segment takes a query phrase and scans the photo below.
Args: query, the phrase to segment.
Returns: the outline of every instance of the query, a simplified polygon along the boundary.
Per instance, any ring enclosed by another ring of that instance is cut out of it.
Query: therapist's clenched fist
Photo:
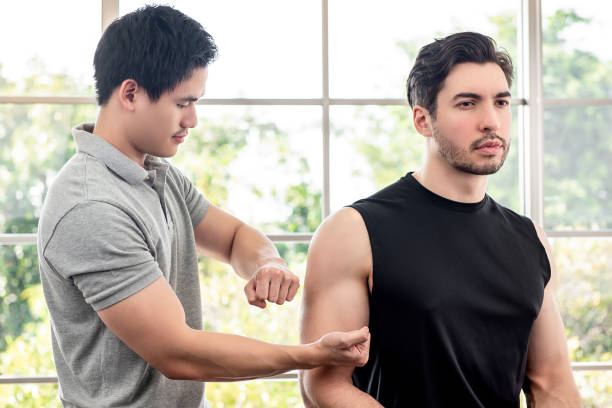
[[[245,286],[244,290],[249,303],[252,305],[262,308],[266,308],[266,302],[270,302],[282,305],[287,301],[291,301],[295,296],[300,285],[299,278],[288,269],[284,261],[280,258],[274,258],[257,268],[251,278]]]

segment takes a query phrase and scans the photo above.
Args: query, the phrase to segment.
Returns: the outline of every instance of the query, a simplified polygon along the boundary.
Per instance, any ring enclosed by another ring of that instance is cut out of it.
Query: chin
[[[162,158],[170,158],[174,156],[178,151],[178,149],[174,149],[176,150],[160,151],[150,153],[154,156]]]
[[[493,163],[481,165],[478,165],[474,163],[455,163],[454,166],[457,170],[467,173],[475,175],[489,175],[494,174],[500,170],[504,162],[500,163]]]

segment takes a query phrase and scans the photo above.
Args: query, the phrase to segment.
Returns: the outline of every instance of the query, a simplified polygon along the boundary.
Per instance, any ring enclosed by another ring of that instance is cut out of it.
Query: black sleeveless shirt
[[[373,260],[373,286],[370,298],[370,329],[372,336],[369,362],[364,367],[355,369],[353,376],[355,386],[374,397],[385,407],[518,407],[521,387],[528,386],[525,376],[527,349],[531,328],[542,304],[544,289],[550,277],[550,267],[546,253],[530,220],[498,204],[487,195],[479,203],[459,203],[439,196],[423,187],[410,174],[368,198],[356,202],[350,206],[361,214],[369,235]]]

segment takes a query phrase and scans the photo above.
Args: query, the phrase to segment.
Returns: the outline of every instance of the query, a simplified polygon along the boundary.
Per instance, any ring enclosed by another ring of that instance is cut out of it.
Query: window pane
[[[60,105],[38,104],[34,105],[0,104],[0,233],[32,233],[36,231],[38,219],[44,198],[52,180],[58,171],[75,151],[71,130],[74,125],[84,121],[94,122],[96,109],[93,105]]]
[[[612,107],[562,107],[546,108],[544,112],[544,165],[545,225],[547,229],[612,229],[612,213],[610,205],[612,198],[612,134],[609,125],[612,121]]]
[[[330,111],[331,132],[330,143],[330,170],[331,210],[335,211],[361,198],[365,198],[382,188],[396,181],[410,171],[416,170],[420,165],[424,149],[423,137],[414,130],[410,106],[331,106]]]
[[[94,95],[93,80],[93,56],[101,31],[101,1],[59,0],[57,1],[19,1],[3,2],[3,8],[0,14],[0,38],[3,38],[0,60],[0,95]]]
[[[612,361],[612,238],[556,238],[550,239],[557,267],[558,275],[556,297],[566,330],[571,361],[585,362]],[[612,406],[612,371],[576,371],[574,375],[585,407],[597,407]]]
[[[322,141],[320,107],[226,107],[198,106],[199,124],[173,161],[180,168],[194,181],[196,185],[212,202],[248,223],[268,233],[314,231],[321,220]]]
[[[21,245],[13,246],[5,245],[0,247],[0,373],[4,375],[55,375],[55,370],[53,365],[49,317],[43,295],[38,268],[38,261],[35,245]]]
[[[199,267],[201,274],[201,284],[203,300],[204,320],[204,329],[218,332],[239,334],[277,343],[295,344],[299,342],[297,319],[303,290],[299,290],[294,300],[283,305],[268,304],[265,310],[249,305],[243,291],[246,281],[236,275],[230,266],[205,257],[200,257]],[[308,243],[276,243],[279,253],[287,262],[289,269],[298,276],[303,284],[306,265],[306,258],[308,247]]]
[[[356,107],[346,106],[332,106],[330,116],[331,123],[330,162],[331,209],[336,210],[357,200],[368,196],[397,180],[408,172],[416,170],[421,166],[425,145],[424,138],[416,132],[413,125],[411,111],[408,106],[393,106],[389,107],[375,106]],[[515,211],[519,212],[518,164],[517,109],[512,107],[514,119],[510,152],[502,169],[490,178],[488,193],[501,204],[508,206]]]
[[[48,408],[63,408],[58,396],[58,384],[25,384],[21,385],[3,384],[0,387],[0,399],[3,403],[3,408],[20,408],[25,407]]]
[[[574,378],[577,384],[583,403],[583,408],[591,408],[612,407],[612,371],[574,371]]]
[[[347,98],[381,97],[394,98],[405,98],[405,81],[418,51],[421,47],[437,38],[459,31],[476,31],[493,37],[500,45],[508,50],[516,62],[516,22],[520,7],[520,1],[497,2],[485,0],[471,1],[469,8],[462,2],[436,0],[419,3],[417,8],[414,3],[405,1],[382,0],[375,2],[358,2],[347,0],[329,1],[330,93],[332,97]]]
[[[544,96],[550,98],[612,98],[612,49],[609,44],[609,39],[612,35],[612,3],[607,1],[589,1],[577,2],[573,0],[542,0],[543,24],[543,56]]]
[[[204,329],[218,332],[240,334],[266,341],[285,344],[298,344],[299,340],[297,319],[303,291],[300,289],[294,300],[283,305],[268,304],[264,310],[249,305],[243,291],[246,281],[238,277],[227,265],[202,257],[199,262],[201,274],[201,290],[203,295]],[[301,407],[302,405],[297,382],[256,381],[245,383],[208,383],[206,394],[212,407],[256,406],[275,407]],[[291,271],[297,275],[303,285],[308,244],[304,243],[276,243],[281,256],[286,260]]]
[[[210,404],[211,408],[256,407],[277,408],[300,408],[304,407],[300,394],[298,382],[296,380],[286,381],[279,381],[262,380],[238,383],[206,383],[206,397]]]
[[[571,361],[612,361],[612,238],[556,238],[551,241],[558,272],[558,288],[556,294],[559,307],[566,329]]]
[[[208,97],[289,98],[321,97],[321,1],[304,1],[262,0],[258,1],[240,0],[208,1],[186,0],[164,1],[200,22],[213,37],[219,49],[218,59],[210,66],[206,92]],[[121,0],[120,11],[122,15],[150,2],[142,0]]]

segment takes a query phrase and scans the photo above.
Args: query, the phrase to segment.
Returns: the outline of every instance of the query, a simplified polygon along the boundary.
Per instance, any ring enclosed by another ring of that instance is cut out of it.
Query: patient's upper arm
[[[358,211],[347,207],[330,216],[318,229],[311,243],[308,256],[307,269],[304,287],[301,338],[303,342],[311,342],[329,331],[358,329],[367,324],[369,319],[368,282],[372,266],[370,244],[365,225]]]

